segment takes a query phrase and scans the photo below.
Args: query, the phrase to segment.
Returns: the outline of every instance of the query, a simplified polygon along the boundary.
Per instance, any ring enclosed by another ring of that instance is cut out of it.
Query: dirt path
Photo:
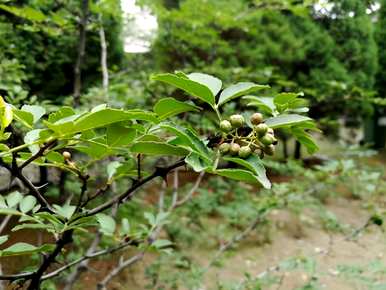
[[[243,281],[246,272],[252,277],[256,277],[268,269],[278,266],[286,260],[296,258],[308,258],[306,268],[272,270],[269,275],[277,277],[278,282],[262,288],[267,290],[318,289],[342,290],[357,289],[386,289],[386,270],[386,242],[385,237],[379,227],[371,226],[358,237],[357,241],[347,240],[343,234],[329,233],[318,227],[303,224],[301,229],[294,228],[292,219],[286,212],[276,212],[273,218],[276,229],[272,236],[272,242],[261,245],[258,231],[242,242],[236,250],[225,254],[221,262],[223,266],[211,268],[205,276],[205,284],[199,289],[217,289],[217,281],[221,281],[225,284]],[[360,203],[356,201],[343,199],[335,199],[332,204],[327,205],[328,209],[335,214],[341,223],[348,224],[354,228],[359,228],[369,219],[366,211],[360,208]],[[145,266],[150,264],[153,259],[148,257],[146,260],[111,284],[111,289],[145,289],[142,280],[139,276]],[[200,249],[192,248],[184,253],[203,267],[207,265],[208,259],[214,255],[215,249]],[[300,288],[312,280],[321,288]],[[297,231],[301,230],[301,238]]]

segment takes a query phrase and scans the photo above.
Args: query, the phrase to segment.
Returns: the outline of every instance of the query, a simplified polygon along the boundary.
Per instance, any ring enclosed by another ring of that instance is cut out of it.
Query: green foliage
[[[154,112],[136,109],[116,109],[103,104],[86,111],[63,106],[52,112],[42,106],[32,105],[14,106],[0,98],[1,120],[1,144],[0,161],[2,166],[21,180],[30,191],[28,196],[16,191],[0,198],[0,215],[12,215],[20,219],[11,231],[25,230],[44,231],[54,236],[56,244],[46,243],[39,246],[22,243],[15,243],[0,251],[0,256],[27,255],[45,252],[50,258],[45,259],[40,267],[58,258],[64,246],[93,228],[97,228],[106,244],[120,248],[135,242],[140,252],[153,251],[170,253],[173,242],[153,237],[158,230],[169,223],[169,212],[160,211],[156,214],[143,207],[143,215],[132,219],[125,216],[119,219],[104,212],[132,197],[136,189],[140,188],[157,177],[167,178],[168,172],[184,164],[198,172],[204,172],[261,186],[268,189],[271,185],[260,156],[246,145],[241,146],[239,157],[220,156],[219,144],[175,117],[180,114],[214,114],[217,118],[217,127],[224,120],[219,108],[225,103],[266,87],[250,83],[235,84],[221,93],[222,81],[210,75],[195,73],[187,75],[180,73],[156,75],[152,78],[175,86],[196,99],[190,104],[169,97],[159,100],[154,107]],[[55,168],[70,175],[74,181],[71,185],[71,195],[64,201],[49,202],[42,191],[23,176],[23,169],[31,164],[40,167]],[[235,114],[230,117],[231,129],[227,134],[215,128],[211,135],[220,135],[220,139],[233,137],[232,143],[260,137],[255,126],[263,123],[263,115],[257,114],[253,123],[246,124],[243,115]],[[288,126],[292,128],[312,128],[312,119],[298,115],[280,115],[286,111],[278,108],[274,118],[287,116],[285,121],[275,123],[269,119],[273,127]],[[167,167],[159,167],[156,155],[174,161],[173,155],[181,159]],[[295,97],[281,97],[275,101],[280,108],[289,108]],[[110,197],[102,194],[119,183],[125,190]],[[257,205],[258,213],[263,215],[272,207],[273,201]],[[39,285],[41,277],[35,282],[34,275],[27,274],[23,278]],[[273,140],[267,146],[276,141],[268,126],[264,136]],[[199,108],[195,103],[204,101],[211,106],[206,110]],[[247,137],[240,136],[242,129],[253,131]],[[101,175],[95,173],[102,164],[106,169]],[[127,186],[126,175],[135,178]],[[92,183],[99,179],[103,186]],[[20,139],[15,139],[15,127]],[[8,237],[2,237],[0,241],[5,242]],[[171,209],[177,205],[172,200]],[[223,214],[231,214],[224,209]],[[226,166],[229,161],[233,167]]]

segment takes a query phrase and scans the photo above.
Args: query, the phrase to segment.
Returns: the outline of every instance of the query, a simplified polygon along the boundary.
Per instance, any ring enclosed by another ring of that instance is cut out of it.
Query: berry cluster
[[[237,114],[230,116],[229,120],[225,120],[221,121],[220,126],[221,131],[224,132],[223,141],[219,146],[219,150],[223,155],[228,154],[235,156],[238,155],[239,157],[244,159],[249,157],[253,152],[258,154],[263,159],[264,154],[273,155],[275,151],[275,146],[277,143],[277,139],[275,138],[273,129],[267,126],[264,122],[262,113],[254,113],[250,119],[252,125],[252,130],[245,136],[241,135],[242,128],[245,124],[244,116]]]

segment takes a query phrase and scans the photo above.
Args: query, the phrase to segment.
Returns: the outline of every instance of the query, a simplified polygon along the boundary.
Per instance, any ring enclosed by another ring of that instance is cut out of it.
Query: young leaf
[[[287,115],[282,115],[275,117],[274,117],[267,119],[265,123],[270,127],[274,129],[277,128],[295,125],[306,121],[311,121],[312,119],[308,117],[296,114],[289,114]]]
[[[23,105],[21,109],[22,111],[27,112],[33,115],[33,123],[36,123],[46,112],[45,108],[41,107],[42,106],[30,105]]]
[[[0,245],[4,243],[8,240],[8,235],[2,235],[4,236],[0,236]]]
[[[260,178],[249,171],[241,169],[219,169],[214,172],[215,174],[229,178],[241,181],[249,182],[250,183],[258,183],[262,184],[265,188],[270,188],[270,183],[269,185],[265,183],[261,183]]]
[[[219,79],[210,75],[205,74],[201,73],[191,73],[186,76],[191,80],[201,84],[204,85],[210,89],[214,97],[215,96],[216,96],[221,89],[222,85],[222,81]]]
[[[120,168],[121,164],[119,161],[113,161],[111,162],[107,165],[107,169],[108,179],[110,183],[112,178],[116,172],[119,166]]]
[[[7,104],[6,103],[4,107],[0,107],[1,117],[1,129],[3,130],[7,127],[9,126],[13,119],[13,111],[11,106]]]
[[[163,120],[172,116],[174,116],[184,112],[191,111],[198,111],[200,108],[196,106],[183,102],[177,100],[173,98],[163,98],[156,103],[153,109],[155,113],[159,116],[160,120]]]
[[[128,145],[133,141],[136,136],[136,130],[132,128],[127,128],[119,124],[113,124],[109,126],[108,125],[106,132],[106,136],[107,144],[110,146],[115,147]]]
[[[13,192],[7,195],[6,200],[7,204],[9,208],[15,207],[23,198],[23,196],[20,192],[16,191]]]
[[[293,93],[283,92],[285,93],[280,93],[275,96],[274,98],[274,102],[276,106],[284,105],[290,103],[295,100],[298,96],[302,96],[304,94],[302,93]]]
[[[20,243],[16,243],[9,247],[5,249],[0,251],[0,255],[1,257],[10,256],[23,255],[36,253],[47,252],[51,251],[54,249],[55,245],[51,244],[46,244],[39,247],[26,243],[22,242],[18,242]]]
[[[131,152],[136,153],[146,154],[153,155],[169,155],[186,156],[189,152],[186,150],[182,148],[178,147],[165,143],[159,142],[145,141],[141,141],[133,144],[130,149]]]
[[[29,128],[32,128],[34,117],[31,113],[13,108],[13,112],[14,116],[15,119],[22,123]]]
[[[202,158],[199,154],[195,152],[191,152],[185,159],[185,162],[192,167],[194,171],[199,172],[206,170],[210,168],[211,164],[207,159]]]
[[[96,218],[100,226],[100,230],[103,234],[112,236],[114,232],[116,227],[116,223],[114,219],[108,215],[100,213],[96,215]]]
[[[189,94],[194,96],[209,104],[214,108],[215,102],[215,96],[212,92],[207,86],[195,81],[182,77],[172,74],[166,73],[168,74],[158,74],[153,76],[152,79],[164,82],[183,90]]]
[[[21,201],[19,205],[21,212],[26,213],[33,209],[36,204],[37,201],[35,197],[30,195],[26,196],[21,200]]]
[[[269,86],[265,85],[260,85],[249,82],[241,82],[230,86],[222,91],[219,98],[218,105],[222,105],[229,101],[230,101],[238,97],[263,89],[269,88]]]
[[[152,244],[152,246],[156,248],[156,249],[160,249],[172,246],[174,244],[171,241],[163,239],[159,239],[155,241]]]
[[[48,117],[48,122],[53,123],[54,123],[62,119],[75,115],[75,110],[74,112],[73,108],[65,106],[66,107],[61,107],[58,111],[52,112]]]
[[[266,171],[264,166],[260,158],[255,155],[252,155],[246,159],[244,159],[233,157],[224,157],[224,160],[230,161],[240,165],[243,166],[248,169],[255,175],[259,182],[260,183],[262,184],[264,188],[270,188],[271,184],[269,180],[266,175]]]
[[[57,213],[58,214],[63,217],[64,217],[69,220],[72,216],[74,213],[76,209],[76,206],[73,206],[66,204],[62,206],[57,205],[53,205],[53,206]]]
[[[45,155],[46,159],[51,162],[56,163],[64,163],[64,159],[63,155],[59,153],[54,151],[50,151],[49,153]]]
[[[0,208],[7,208],[7,206],[4,198],[1,194],[0,196]]]
[[[261,97],[251,96],[247,96],[242,98],[251,101],[246,105],[252,107],[256,107],[263,112],[267,113],[269,115],[275,115],[276,107],[273,101],[273,98],[271,97]]]

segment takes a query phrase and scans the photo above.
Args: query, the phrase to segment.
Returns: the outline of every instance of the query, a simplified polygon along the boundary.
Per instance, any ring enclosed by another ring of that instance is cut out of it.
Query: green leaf
[[[57,205],[53,205],[54,209],[55,209],[56,213],[65,218],[69,220],[72,216],[74,213],[76,209],[76,206],[73,206],[66,204],[62,206]]]
[[[0,196],[0,208],[7,208],[7,206],[4,198],[1,194]]]
[[[294,101],[298,96],[302,96],[304,94],[302,93],[292,93],[284,92],[286,93],[281,93],[276,95],[274,98],[274,102],[276,106],[278,106],[285,105]]]
[[[16,191],[14,191],[6,196],[6,201],[9,208],[15,207],[23,198],[23,196],[20,192]]]
[[[116,223],[114,219],[110,216],[105,214],[100,213],[96,215],[96,218],[100,226],[100,230],[103,234],[108,235],[113,235],[116,227]]]
[[[2,9],[19,17],[24,18],[31,21],[37,22],[41,22],[45,20],[46,16],[39,10],[33,9],[32,7],[26,6],[19,8],[19,7],[4,5],[5,4],[0,4],[0,9]]]
[[[66,107],[61,107],[58,111],[52,112],[48,117],[48,122],[53,123],[54,123],[62,119],[75,115],[75,110],[74,112],[73,108],[65,106]]]
[[[54,151],[50,151],[49,153],[45,155],[46,159],[51,162],[56,163],[64,163],[64,159],[63,155],[59,153]]]
[[[9,151],[10,149],[7,145],[3,144],[0,143],[0,152]]]
[[[126,218],[122,218],[121,222],[121,226],[120,231],[121,235],[128,235],[130,232],[130,224],[128,219]]]
[[[29,223],[26,223],[18,225],[13,228],[12,227],[12,232],[13,232],[25,229],[32,229],[36,230],[37,229],[41,229],[51,231],[49,230],[54,230],[54,228],[52,225],[48,224],[32,223],[34,224]]]
[[[215,174],[229,178],[241,181],[252,183],[261,183],[258,177],[249,171],[241,169],[219,169],[214,172]]]
[[[33,123],[34,119],[34,117],[31,113],[13,108],[14,118],[29,128],[32,128]]]
[[[222,91],[219,98],[218,105],[220,105],[224,104],[229,101],[241,96],[263,89],[269,88],[269,86],[265,85],[259,85],[254,83],[248,82],[241,82],[230,86]]]
[[[39,151],[39,145],[35,144],[33,144],[36,140],[37,142],[40,138],[40,134],[45,130],[41,129],[35,129],[35,130],[28,131],[24,137],[24,140],[25,144],[31,144],[30,146],[28,147],[31,152],[33,154]]]
[[[108,179],[110,181],[116,172],[117,170],[121,165],[122,164],[118,161],[113,161],[111,162],[107,165],[107,169]]]
[[[172,74],[158,74],[153,76],[152,79],[164,82],[183,90],[189,94],[194,96],[209,104],[214,108],[215,102],[215,96],[212,92],[207,86],[189,79]]]
[[[177,100],[173,98],[163,98],[156,103],[153,109],[155,113],[159,116],[160,120],[163,120],[172,116],[174,116],[184,112],[191,111],[199,111],[200,108],[196,106],[183,102]]]
[[[145,141],[135,142],[131,148],[131,152],[152,155],[169,155],[186,156],[189,152],[186,150],[182,148],[165,143],[159,142]]]
[[[152,246],[156,248],[156,249],[160,249],[172,246],[174,244],[171,241],[163,239],[159,239],[155,241],[152,244]]]
[[[36,204],[37,201],[35,197],[30,195],[26,196],[21,200],[21,201],[19,205],[19,210],[20,208],[21,212],[26,213],[33,209]]]
[[[0,236],[0,245],[6,242],[7,241],[9,236],[7,235],[2,235],[4,236]]]
[[[115,147],[128,145],[135,139],[136,135],[136,130],[132,128],[127,128],[119,124],[113,124],[109,126],[108,125],[106,132],[106,136],[107,144],[110,146]]]
[[[248,106],[260,108],[258,109],[268,114],[269,115],[274,115],[275,111],[276,111],[276,107],[273,101],[273,98],[271,97],[263,97],[249,96],[245,96],[247,97],[243,97],[243,99],[249,100]]]
[[[306,132],[305,132],[303,128],[292,128],[291,132],[300,143],[305,146],[309,154],[312,154],[318,151],[319,149],[318,145],[316,143],[313,139],[311,135]]]
[[[30,105],[24,105],[21,109],[22,111],[27,112],[33,115],[33,123],[36,123],[46,112],[45,108],[41,107],[42,106]]]
[[[212,164],[206,159],[202,158],[201,155],[200,155],[195,152],[191,152],[185,159],[185,162],[192,167],[195,172],[200,172],[206,170],[210,168]]]
[[[5,249],[0,251],[0,256],[2,257],[9,256],[24,255],[36,253],[47,252],[52,251],[55,247],[55,245],[51,244],[46,244],[39,247],[29,244],[28,243],[20,242],[21,243],[16,243],[9,247]]]
[[[274,117],[267,119],[265,123],[270,127],[274,129],[277,128],[290,126],[298,124],[307,121],[312,121],[312,119],[308,117],[296,114],[290,114],[286,115],[282,115],[275,117]]]
[[[103,143],[100,142],[105,140],[101,138],[100,139],[96,139],[91,142],[92,143],[87,143],[84,145],[77,145],[73,147],[75,149],[86,154],[95,159],[100,159],[104,157],[109,155],[112,152],[110,147]]]
[[[157,221],[155,216],[150,212],[145,212],[144,215],[145,218],[152,227],[155,227],[157,225]]]
[[[4,104],[6,105],[4,107],[0,107],[1,123],[1,127],[2,131],[11,124],[11,123],[13,119],[13,111],[12,107],[8,104]]]
[[[265,188],[271,188],[271,183],[267,177],[265,168],[262,162],[259,157],[255,155],[252,155],[246,159],[244,159],[233,157],[224,157],[224,160],[236,163],[250,170],[256,177],[261,185]]]
[[[158,120],[154,114],[155,113],[138,110],[127,110],[127,111],[116,109],[109,108],[105,108],[95,112],[87,113],[83,115],[78,118],[76,115],[68,117],[69,119],[65,118],[55,123],[45,122],[46,125],[52,130],[59,134],[64,135],[68,135],[83,132],[89,130],[108,126],[108,125],[124,121],[137,120],[146,121],[154,123],[158,123]]]
[[[203,85],[209,88],[214,96],[216,96],[221,89],[222,85],[222,81],[219,79],[210,75],[201,73],[191,73],[186,76],[191,80],[194,81]]]
[[[180,142],[178,142],[178,145],[183,147],[191,151],[194,151],[199,154],[203,157],[209,160],[211,160],[210,151],[206,145],[204,143],[194,131],[190,129],[181,127],[176,125],[166,124],[161,124],[161,126],[160,127],[168,131],[173,133],[180,138]]]

